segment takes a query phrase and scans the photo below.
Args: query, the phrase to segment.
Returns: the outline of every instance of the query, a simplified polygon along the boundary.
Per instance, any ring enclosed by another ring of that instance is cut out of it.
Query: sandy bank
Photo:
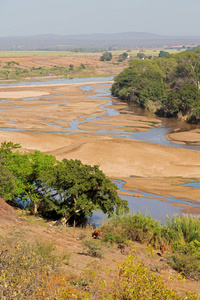
[[[31,90],[29,91],[18,91],[18,92],[16,91],[12,92],[14,91],[4,92],[0,92],[0,97],[1,99],[4,98],[16,99],[32,97],[38,97],[46,95],[50,95],[49,94],[48,92],[42,92]]]

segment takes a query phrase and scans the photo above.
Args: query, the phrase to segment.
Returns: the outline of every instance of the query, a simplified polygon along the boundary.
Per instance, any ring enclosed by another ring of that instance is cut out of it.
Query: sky
[[[98,33],[140,32],[146,32],[164,35],[195,36],[200,36],[200,0],[0,0],[1,15],[0,20],[0,37],[7,36],[22,36],[44,34],[55,34],[66,35]]]

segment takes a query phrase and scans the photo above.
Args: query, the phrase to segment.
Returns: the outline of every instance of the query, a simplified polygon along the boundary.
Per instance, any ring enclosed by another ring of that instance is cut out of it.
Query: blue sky
[[[200,36],[200,20],[199,16],[200,10],[200,0],[119,0],[0,0],[1,13],[0,22],[0,36],[30,35],[41,34],[59,34],[64,35],[90,33],[113,33],[130,31],[141,32],[148,32],[167,35]]]

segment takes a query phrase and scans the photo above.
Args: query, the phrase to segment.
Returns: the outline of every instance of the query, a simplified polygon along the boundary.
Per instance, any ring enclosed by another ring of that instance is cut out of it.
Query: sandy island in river
[[[60,160],[64,158],[71,159],[80,159],[83,163],[99,165],[108,177],[113,178],[121,179],[126,181],[126,188],[133,190],[140,190],[161,195],[168,195],[200,201],[199,194],[200,188],[192,189],[188,187],[175,186],[184,182],[184,178],[200,178],[200,152],[127,139],[101,133],[96,134],[95,130],[102,129],[102,125],[109,125],[109,130],[114,129],[122,132],[137,131],[145,131],[153,127],[162,125],[157,119],[150,118],[143,116],[122,114],[111,117],[105,116],[96,120],[81,124],[78,128],[83,131],[69,130],[69,123],[80,117],[85,118],[104,113],[104,109],[98,108],[109,101],[105,99],[86,98],[89,94],[78,88],[82,85],[87,85],[92,83],[86,84],[73,84],[49,86],[4,87],[0,87],[0,95],[6,93],[7,97],[0,96],[2,98],[9,98],[9,101],[0,102],[0,128],[15,129],[16,131],[0,131],[0,142],[11,141],[22,144],[22,151],[32,151],[35,149],[54,155]],[[120,111],[126,108],[126,103],[116,102],[113,107]],[[40,97],[39,99],[24,101],[20,99],[29,97]],[[21,132],[16,130],[27,129],[31,131]],[[130,177],[135,175],[137,178]]]
[[[167,135],[166,138],[170,140],[170,141],[174,143],[185,144],[189,143],[193,144],[200,145],[200,128],[198,129],[194,129],[190,131],[180,132],[175,132]]]

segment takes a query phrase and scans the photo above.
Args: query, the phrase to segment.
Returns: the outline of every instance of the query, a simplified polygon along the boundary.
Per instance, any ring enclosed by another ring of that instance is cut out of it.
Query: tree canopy
[[[97,165],[93,166],[82,164],[80,160],[70,160],[64,159],[59,163],[54,156],[45,154],[39,151],[35,151],[32,153],[21,153],[12,149],[18,148],[19,144],[14,144],[11,142],[1,144],[0,153],[0,197],[17,203],[23,200],[30,202],[34,213],[38,212],[47,217],[53,217],[56,219],[62,217],[68,221],[77,220],[82,220],[88,216],[92,216],[94,210],[99,209],[109,216],[113,214],[119,214],[120,210],[128,211],[127,201],[121,199],[117,194],[117,186],[109,180]]]
[[[113,57],[111,52],[107,51],[105,52],[104,52],[100,58],[101,61],[108,61],[112,60],[112,56]]]
[[[161,53],[160,57],[149,60],[140,60],[136,59],[130,62],[129,67],[124,69],[120,74],[115,77],[115,81],[111,89],[113,95],[118,97],[123,100],[133,101],[137,103],[141,106],[148,109],[153,107],[154,111],[158,114],[169,117],[175,117],[181,114],[189,122],[200,122],[200,112],[199,108],[200,104],[200,53],[197,47],[197,51],[186,51],[176,54]]]

